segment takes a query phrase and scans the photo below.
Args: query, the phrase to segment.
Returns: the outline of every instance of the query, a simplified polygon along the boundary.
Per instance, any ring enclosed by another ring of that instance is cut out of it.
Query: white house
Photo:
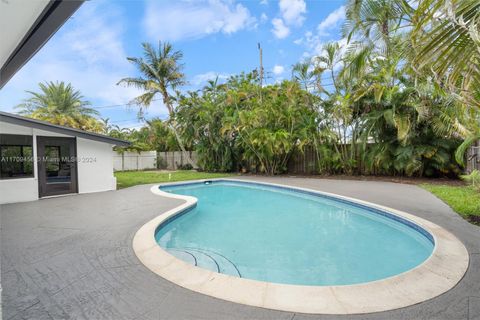
[[[116,182],[113,173],[113,159],[112,146],[117,145],[126,146],[128,142],[110,137],[39,121],[0,111],[0,203],[6,203],[35,200],[43,197],[77,193],[95,192],[116,189]],[[82,4],[83,0],[38,0],[30,1],[4,1],[0,3],[0,90],[14,75],[52,36],[71,16]]]
[[[113,158],[112,147],[116,145],[125,146],[130,142],[102,135],[52,124],[0,111],[0,203],[7,203],[36,200],[43,197],[67,194],[96,192],[116,189],[116,179],[113,174]]]

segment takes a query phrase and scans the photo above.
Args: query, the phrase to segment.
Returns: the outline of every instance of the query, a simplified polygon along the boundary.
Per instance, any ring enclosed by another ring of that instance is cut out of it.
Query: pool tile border
[[[464,245],[451,233],[429,221],[404,212],[360,200],[315,190],[271,183],[257,182],[221,178],[215,179],[157,185],[150,188],[153,193],[165,197],[185,200],[181,205],[160,215],[148,222],[138,230],[133,239],[133,248],[140,261],[153,272],[174,283],[190,290],[228,301],[259,307],[292,312],[322,314],[356,314],[386,311],[413,305],[435,297],[451,289],[461,280],[469,266],[469,255]],[[207,181],[230,182],[279,188],[328,198],[371,210],[405,224],[420,232],[436,245],[430,257],[417,267],[408,271],[388,278],[360,284],[335,286],[307,286],[271,283],[241,278],[213,272],[208,270],[193,266],[169,254],[156,243],[155,234],[157,228],[192,209],[197,204],[197,199],[193,197],[173,194],[162,191],[160,187],[205,183]]]

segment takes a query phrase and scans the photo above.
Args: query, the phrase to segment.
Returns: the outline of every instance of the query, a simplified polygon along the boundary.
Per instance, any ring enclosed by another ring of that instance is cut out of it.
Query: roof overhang
[[[82,4],[85,0],[37,0],[33,1],[19,0],[4,0],[0,2],[0,37],[1,41],[0,50],[0,90],[9,80],[48,40]]]
[[[129,146],[130,142],[128,141],[90,132],[58,125],[55,125],[48,122],[38,120],[0,111],[0,122],[2,122],[48,131],[82,138],[106,143],[119,146]]]

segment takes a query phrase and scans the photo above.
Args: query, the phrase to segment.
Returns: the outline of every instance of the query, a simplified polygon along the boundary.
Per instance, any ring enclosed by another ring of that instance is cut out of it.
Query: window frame
[[[35,178],[35,165],[34,156],[35,152],[34,147],[34,139],[33,135],[13,134],[1,133],[0,136],[0,181],[5,180],[30,179]],[[10,147],[20,147],[20,157],[24,158],[25,147],[30,147],[32,151],[30,163],[31,163],[31,173],[25,174],[25,163],[28,161],[21,161],[21,167],[22,175],[7,176],[3,176],[2,167],[3,161],[1,161],[2,153],[2,149]],[[4,143],[4,138],[8,137],[13,138],[14,141],[10,144],[8,143]],[[21,140],[28,141],[22,143]]]

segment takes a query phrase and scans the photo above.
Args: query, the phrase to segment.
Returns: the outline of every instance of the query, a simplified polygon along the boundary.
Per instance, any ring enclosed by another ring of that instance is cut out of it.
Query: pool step
[[[206,269],[216,272],[239,277],[243,277],[237,267],[233,262],[223,255],[214,251],[206,249],[201,249],[188,247],[186,248],[169,248],[167,251],[171,254],[180,259],[190,264]]]
[[[192,265],[197,265],[197,261],[196,257],[192,254],[186,251],[182,250],[174,249],[172,248],[167,250],[168,252],[177,258]]]

